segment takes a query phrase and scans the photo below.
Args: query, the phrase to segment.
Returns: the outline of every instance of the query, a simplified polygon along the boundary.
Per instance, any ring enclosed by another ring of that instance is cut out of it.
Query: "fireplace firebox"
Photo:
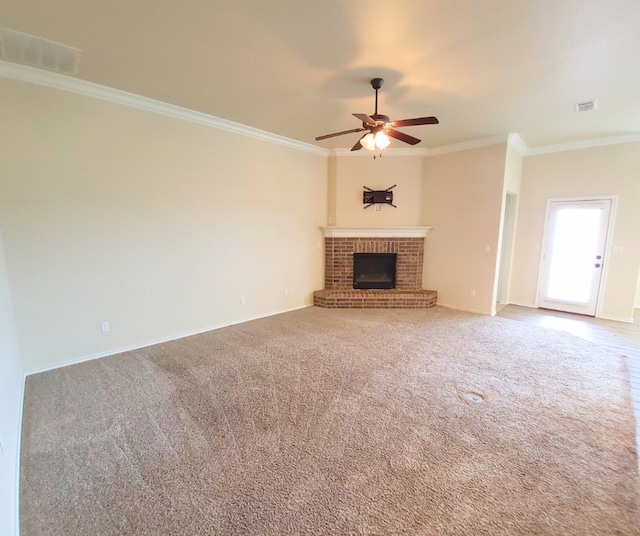
[[[396,286],[396,275],[397,253],[353,253],[353,289],[394,289]]]

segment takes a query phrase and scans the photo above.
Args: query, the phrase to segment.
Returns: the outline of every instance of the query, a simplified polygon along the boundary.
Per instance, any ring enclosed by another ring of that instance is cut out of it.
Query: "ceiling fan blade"
[[[356,128],[344,131],[334,133],[317,137],[316,136],[315,140],[318,141],[338,136],[353,133],[360,132],[367,129],[365,129],[361,127],[360,128]]]
[[[356,151],[362,149],[362,146],[360,142],[364,137],[368,135],[368,133],[362,136],[351,149],[351,151]]]
[[[388,128],[383,131],[389,136],[409,144],[414,145],[420,142],[421,140],[390,128]]]
[[[408,119],[396,121],[391,122],[391,126],[396,127],[414,126],[421,125],[434,124],[438,124],[439,122],[437,118],[433,116],[428,117],[418,118]]]
[[[376,126],[376,123],[374,119],[365,114],[352,114],[352,115],[360,120],[365,124],[373,126]]]

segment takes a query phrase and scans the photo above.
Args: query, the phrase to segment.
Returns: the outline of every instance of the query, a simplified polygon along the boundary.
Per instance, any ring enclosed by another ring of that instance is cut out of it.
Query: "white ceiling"
[[[157,99],[319,146],[350,148],[359,137],[356,133],[315,143],[316,136],[361,126],[351,113],[374,113],[374,94],[368,81],[376,76],[386,79],[380,94],[379,111],[395,119],[436,115],[440,125],[402,128],[406,132],[423,140],[419,147],[429,148],[517,132],[529,148],[640,133],[640,0],[83,0],[0,0],[0,26],[82,49],[79,78]],[[576,114],[574,103],[597,98],[598,110]],[[394,139],[392,146],[409,147]]]

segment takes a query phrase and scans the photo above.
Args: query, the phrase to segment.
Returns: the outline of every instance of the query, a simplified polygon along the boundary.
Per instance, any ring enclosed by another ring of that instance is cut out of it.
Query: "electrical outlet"
[[[110,327],[109,322],[105,321],[104,321],[102,322],[101,323],[101,331],[104,333],[106,333],[110,331]]]
[[[245,305],[246,303],[246,298],[244,297],[240,297],[240,303],[241,305]]]
[[[470,292],[470,296],[473,297],[477,296],[476,295],[476,290],[471,290]]]
[[[289,296],[289,289],[284,289],[284,296],[287,297]]]

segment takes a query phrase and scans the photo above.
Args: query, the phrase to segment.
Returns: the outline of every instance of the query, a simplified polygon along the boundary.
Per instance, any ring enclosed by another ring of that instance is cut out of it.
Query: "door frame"
[[[595,318],[601,317],[601,309],[604,295],[606,291],[604,283],[607,278],[609,263],[609,258],[613,249],[612,243],[613,229],[617,209],[618,195],[600,195],[598,196],[585,196],[573,197],[551,198],[547,199],[545,214],[543,222],[543,236],[540,250],[535,301],[535,307],[540,309],[544,262],[544,254],[551,239],[549,235],[549,226],[551,207],[552,203],[561,202],[575,202],[590,201],[609,200],[611,204],[609,219],[607,223],[607,231],[601,275],[598,295],[596,299],[596,305]]]
[[[505,197],[503,213],[503,220],[501,224],[500,250],[497,267],[498,274],[496,286],[497,286],[495,302],[501,304],[505,305],[510,303],[510,295],[514,248],[516,235],[516,227],[518,212],[519,194],[508,190],[505,193]]]

